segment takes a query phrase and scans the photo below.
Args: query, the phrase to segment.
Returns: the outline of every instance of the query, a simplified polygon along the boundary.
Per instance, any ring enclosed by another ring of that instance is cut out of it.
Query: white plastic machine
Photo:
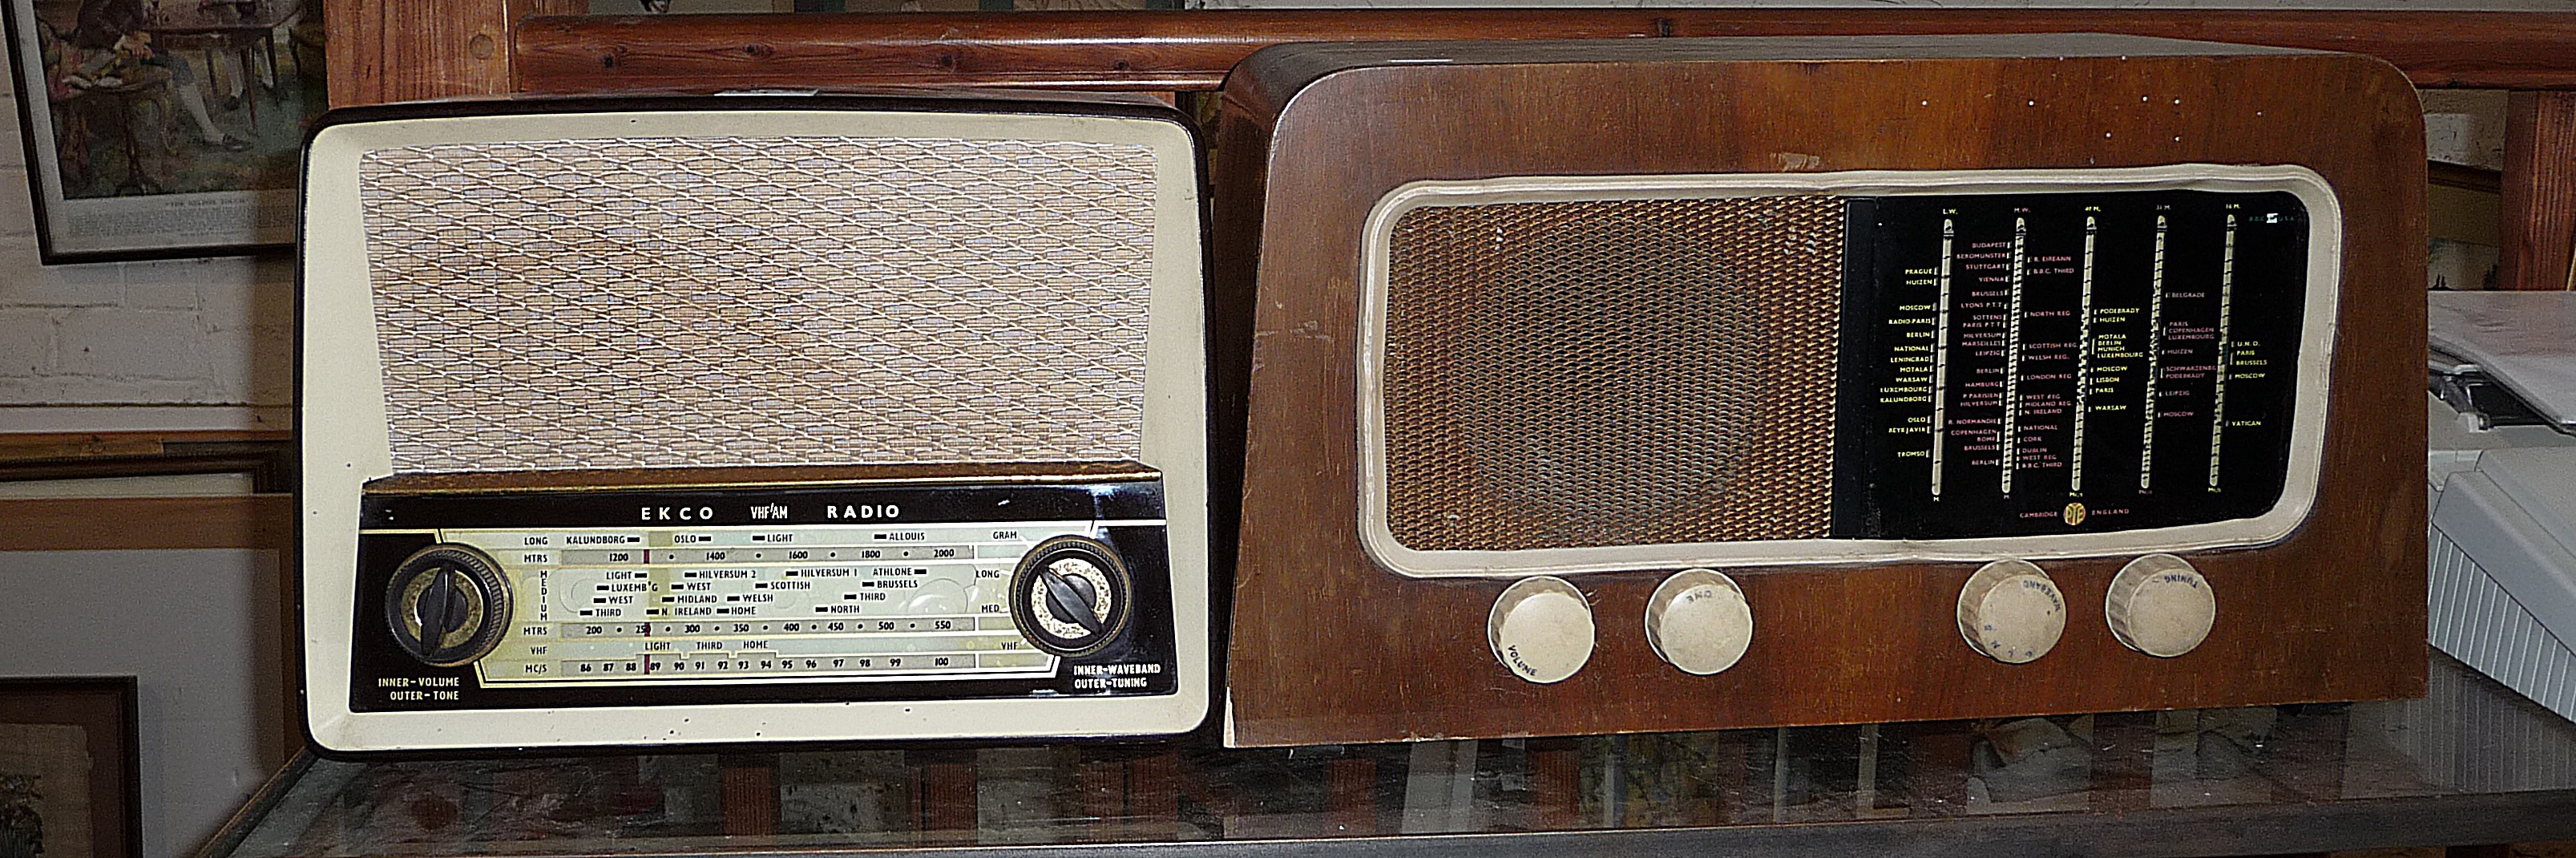
[[[2564,717],[2576,718],[2576,600],[2576,335],[2576,293],[2442,292],[2431,295],[2429,319],[2434,395],[2427,395],[2430,601],[2429,638],[2436,647]]]

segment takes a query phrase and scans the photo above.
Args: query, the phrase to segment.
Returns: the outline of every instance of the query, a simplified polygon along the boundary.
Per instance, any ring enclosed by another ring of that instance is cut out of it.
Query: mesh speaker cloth
[[[1714,199],[1488,203],[1414,208],[1393,225],[1385,297],[1381,390],[1388,530],[1402,546],[1417,551],[1546,549],[1824,537],[1829,523],[1844,206],[1832,196],[1802,195]]]
[[[1087,142],[799,136],[574,140],[455,144],[376,150],[363,157],[360,179],[394,466],[398,473],[637,467],[1134,460],[1140,455],[1149,277],[1154,256],[1155,162],[1146,146]]]

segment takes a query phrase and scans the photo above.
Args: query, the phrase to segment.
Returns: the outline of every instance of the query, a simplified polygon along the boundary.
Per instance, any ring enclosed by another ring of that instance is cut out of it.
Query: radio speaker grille
[[[1141,442],[1148,286],[1154,255],[1156,172],[1151,149],[1138,145],[1046,140],[978,140],[803,136],[703,138],[668,137],[433,145],[377,150],[363,157],[360,182],[395,471],[424,472],[751,465],[1136,460]]]
[[[1398,218],[1389,243],[1381,383],[1388,531],[1401,545],[1416,551],[1545,549],[1823,537],[1829,524],[1843,205],[1831,197],[1802,195],[1718,199],[1525,202],[1420,207]]]

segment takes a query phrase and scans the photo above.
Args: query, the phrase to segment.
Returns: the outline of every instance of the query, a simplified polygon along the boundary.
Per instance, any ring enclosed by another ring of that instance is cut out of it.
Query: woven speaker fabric
[[[1799,195],[1714,199],[1513,202],[1419,207],[1398,218],[1389,241],[1380,383],[1387,529],[1400,545],[1416,551],[1553,549],[1824,537],[1829,526],[1844,207],[1832,196]]]
[[[1149,279],[1154,257],[1156,168],[1148,147],[1100,142],[787,136],[707,138],[662,137],[455,144],[381,149],[362,156],[360,183],[394,467],[398,473],[665,467],[1135,460],[1140,455]]]

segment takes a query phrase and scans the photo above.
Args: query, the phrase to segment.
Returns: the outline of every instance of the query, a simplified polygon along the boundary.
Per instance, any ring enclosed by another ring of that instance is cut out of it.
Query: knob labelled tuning
[[[505,634],[512,615],[512,593],[497,561],[480,550],[463,544],[442,543],[419,550],[398,564],[388,583],[386,606],[388,626],[396,646],[415,659],[430,666],[453,667],[468,664],[491,652]]]
[[[1088,655],[1107,647],[1125,629],[1132,611],[1133,588],[1129,572],[1113,549],[1105,543],[1085,536],[1067,535],[1043,540],[1022,557],[1012,577],[1008,595],[1013,621],[1023,636],[1042,651],[1065,657]]]

